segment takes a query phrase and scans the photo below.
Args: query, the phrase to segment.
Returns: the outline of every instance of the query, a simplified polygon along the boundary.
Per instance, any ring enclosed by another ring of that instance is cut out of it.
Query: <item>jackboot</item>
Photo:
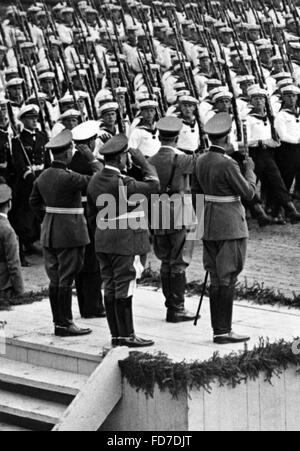
[[[58,303],[59,303],[62,316],[60,324],[56,324],[55,331],[55,336],[66,337],[71,337],[87,335],[91,334],[91,329],[82,329],[76,326],[73,321],[72,310],[72,287],[60,287],[58,294]]]
[[[104,303],[105,301],[106,315],[108,324],[112,338],[112,346],[114,347],[118,346],[118,337],[120,337],[116,313],[116,302],[114,298],[111,298],[105,297]]]
[[[220,288],[215,286],[210,286],[210,301],[211,321],[213,331],[217,330],[218,325],[219,305],[220,298],[219,297]]]
[[[165,298],[165,305],[167,309],[172,306],[171,301],[171,291],[170,274],[165,274],[161,273],[161,277],[162,287],[163,294]]]
[[[81,273],[76,277],[75,282],[78,301],[81,317],[86,319],[101,318],[105,318],[106,314],[103,302],[101,289],[102,285],[100,274],[96,273]]]
[[[289,202],[285,207],[286,212],[290,219],[292,224],[296,224],[300,222],[300,214],[297,210],[293,202]]]
[[[267,214],[264,209],[262,205],[257,203],[252,207],[259,225],[262,228],[275,223],[275,222],[272,217]]]
[[[151,340],[145,340],[140,338],[135,335],[133,322],[132,301],[132,297],[125,299],[121,299],[116,301],[116,310],[118,325],[118,327],[120,334],[118,341],[118,345],[127,347],[132,348],[140,348],[153,346],[154,342]]]
[[[60,324],[61,320],[61,316],[60,307],[58,300],[58,298],[59,288],[55,286],[51,285],[49,287],[49,298],[53,319],[53,323],[56,324]]]
[[[176,274],[172,274],[170,278],[170,307],[168,308],[166,321],[169,323],[176,323],[194,321],[195,319],[195,315],[185,310],[185,295],[186,281],[186,277],[185,273],[180,273]]]
[[[214,326],[214,343],[222,345],[223,344],[228,344],[241,343],[249,341],[251,337],[240,336],[232,332],[233,303],[234,299],[235,289],[235,285],[228,286],[221,286],[219,290],[218,312],[216,314],[216,322]]]

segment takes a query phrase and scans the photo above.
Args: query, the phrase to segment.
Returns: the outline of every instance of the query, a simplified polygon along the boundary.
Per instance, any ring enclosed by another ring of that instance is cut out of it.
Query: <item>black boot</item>
[[[49,288],[49,297],[51,308],[53,319],[53,323],[56,324],[60,324],[61,316],[61,314],[59,310],[58,296],[59,292],[59,288],[55,286],[50,285]]]
[[[112,338],[112,346],[115,347],[119,345],[119,342],[118,337],[120,337],[116,313],[116,302],[114,298],[111,298],[105,297],[105,302],[106,314],[107,320]]]
[[[210,301],[211,321],[212,327],[214,331],[217,330],[218,325],[219,305],[219,294],[220,290],[219,287],[214,286],[210,286]]]
[[[262,205],[260,204],[256,204],[253,206],[253,210],[255,213],[256,218],[260,227],[266,227],[266,226],[274,224],[274,222],[273,218],[266,213]]]
[[[165,305],[167,309],[171,307],[171,289],[170,274],[165,274],[161,273],[161,277],[162,287],[163,294],[165,298]]]
[[[75,282],[78,301],[81,317],[86,319],[101,318],[105,318],[106,314],[105,309],[103,305],[102,294],[101,290],[102,286],[101,278],[99,273],[81,273],[76,277]]]
[[[167,317],[166,321],[170,323],[176,323],[194,321],[195,319],[195,315],[185,310],[185,297],[186,277],[185,273],[180,273],[171,275],[170,280],[170,290],[171,294],[170,301],[170,305],[167,312]]]
[[[119,342],[119,346],[125,346],[131,348],[141,348],[153,346],[154,342],[151,340],[146,340],[139,338],[135,335],[133,322],[132,303],[132,297],[125,299],[121,299],[116,301],[116,312],[118,324],[118,328],[120,333]]]
[[[286,212],[290,219],[292,224],[296,224],[300,222],[300,214],[297,210],[293,202],[289,202],[286,206],[285,208]]]
[[[83,329],[79,328],[73,323],[72,310],[72,287],[59,287],[58,301],[62,317],[59,324],[56,324],[55,331],[55,336],[66,337],[73,337],[78,336],[89,335],[92,331],[89,329]]]
[[[218,307],[216,315],[216,322],[214,325],[214,342],[217,344],[231,344],[247,342],[251,338],[244,336],[240,336],[232,332],[233,300],[234,302],[235,286],[233,285],[228,287],[226,286],[221,286],[219,290],[219,296]]]

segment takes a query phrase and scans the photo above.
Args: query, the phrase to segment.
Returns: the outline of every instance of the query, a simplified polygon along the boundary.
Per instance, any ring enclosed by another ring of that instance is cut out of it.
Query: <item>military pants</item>
[[[283,179],[289,192],[291,188],[295,179],[296,175],[300,173],[300,144],[294,144],[282,143],[281,147],[276,153],[276,158],[277,164],[279,168]]]
[[[161,262],[161,274],[164,276],[169,276],[181,274],[185,272],[188,266],[188,264],[184,259],[183,255],[186,242],[186,230],[180,230],[173,233],[161,235],[154,235],[154,240],[153,242],[155,255]]]
[[[255,172],[258,178],[271,196],[275,203],[281,206],[285,206],[291,201],[291,197],[287,188],[282,178],[281,173],[277,165],[275,158],[275,152],[271,149],[256,148],[250,150],[250,155],[253,160],[255,164]]]
[[[72,287],[77,274],[80,273],[84,263],[85,247],[75,247],[77,248],[56,249],[48,248],[44,248],[44,255],[46,271],[50,280],[49,293],[50,302],[53,316],[53,321],[56,326],[66,327],[73,322],[72,307]]]
[[[246,259],[247,243],[247,239],[239,239],[241,240],[218,241],[203,241],[204,249],[203,259],[205,268],[210,274],[212,286],[217,287],[223,286],[228,287],[235,285],[237,281],[239,274],[243,271]]]
[[[145,257],[133,256],[123,256],[112,254],[97,253],[97,257],[100,264],[100,268],[102,279],[104,284],[105,298],[115,300],[126,299],[133,296],[137,279],[141,277],[142,272],[144,268],[143,263],[145,263],[146,259]]]

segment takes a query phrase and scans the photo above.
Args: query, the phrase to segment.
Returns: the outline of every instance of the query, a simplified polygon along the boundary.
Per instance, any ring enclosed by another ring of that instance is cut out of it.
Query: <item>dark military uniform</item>
[[[184,252],[188,228],[195,225],[184,220],[192,217],[184,210],[189,207],[184,202],[185,198],[184,195],[188,193],[189,179],[194,169],[196,161],[196,155],[176,155],[176,149],[172,147],[163,146],[156,155],[150,158],[149,162],[156,167],[160,181],[161,187],[161,194],[167,194],[178,197],[178,201],[174,207],[169,208],[170,218],[170,225],[160,221],[162,217],[156,218],[152,217],[152,225],[154,236],[154,250],[157,257],[161,262],[161,276],[163,291],[166,301],[166,306],[168,310],[167,321],[175,322],[186,313],[184,308],[185,300],[186,270],[190,262],[184,259]],[[178,135],[182,126],[182,121],[175,118],[165,118],[158,125],[159,128],[161,123],[166,124],[167,129],[178,126]],[[166,215],[166,207],[162,209],[161,215]],[[191,320],[195,317],[186,315],[186,320]],[[189,208],[193,209],[191,203]]]
[[[11,179],[13,167],[12,166],[11,143],[10,134],[9,130],[6,130],[0,129],[0,177],[4,177],[8,184],[10,185],[12,181]]]
[[[33,186],[34,180],[43,172],[45,165],[45,146],[48,140],[45,134],[38,131],[32,133],[24,129],[20,135],[12,140],[12,151],[15,173],[16,171],[16,179],[13,196],[13,207],[10,216],[11,222],[20,240],[20,246],[24,245],[26,246],[31,244],[38,240],[40,236],[40,226],[35,216],[29,206],[29,199]]]
[[[155,169],[145,161],[142,170],[144,178],[141,183],[132,178],[123,176],[118,168],[107,164],[103,171],[94,176],[88,188],[88,200],[89,218],[92,228],[96,231],[95,236],[96,253],[100,263],[101,275],[104,283],[105,297],[105,304],[108,322],[113,339],[125,339],[124,345],[138,345],[134,335],[132,312],[132,302],[136,281],[141,275],[145,261],[145,257],[150,250],[148,226],[143,208],[136,212],[136,204],[132,206],[128,205],[127,200],[133,195],[147,196],[158,191],[159,183]],[[128,146],[128,142],[126,138],[120,135],[109,141],[101,150],[104,155],[125,152]],[[105,212],[107,196],[115,203],[110,211],[111,215],[107,216]],[[130,227],[130,220],[138,221],[137,227]],[[105,196],[104,203],[100,202],[99,196]],[[130,344],[130,337],[135,342]]]
[[[42,222],[41,237],[41,243],[43,247],[47,274],[50,280],[50,299],[54,321],[56,328],[65,331],[72,324],[72,287],[76,276],[82,269],[84,262],[85,247],[89,242],[89,235],[82,205],[82,193],[87,187],[91,177],[71,172],[67,169],[67,165],[61,162],[54,161],[49,169],[43,172],[35,182],[30,200],[30,205],[37,217]],[[70,145],[72,137],[70,131],[64,131],[48,144],[53,153],[55,149],[59,149],[64,146]]]
[[[85,252],[84,264],[80,273],[76,276],[75,281],[78,301],[81,317],[105,316],[102,298],[102,283],[99,263],[96,256],[95,249],[95,241],[94,234],[90,227],[88,227],[90,242],[86,247]],[[93,176],[93,171],[91,166],[85,157],[78,151],[76,151],[68,168],[75,172],[84,175]],[[83,193],[82,203],[83,203],[85,217],[87,218],[87,206],[86,189]]]
[[[212,325],[215,336],[219,336],[231,333],[234,289],[238,276],[244,268],[246,255],[248,232],[245,210],[241,202],[241,198],[247,201],[251,201],[255,194],[256,188],[256,178],[252,170],[247,169],[244,178],[240,170],[238,163],[226,154],[224,148],[212,146],[209,152],[198,159],[194,176],[192,190],[194,194],[205,194],[205,202],[204,233],[203,239],[204,249],[204,267],[210,273],[211,283],[211,309]],[[205,127],[222,127],[223,120],[230,133],[232,121],[229,115],[216,115]],[[218,121],[221,116],[221,126]]]

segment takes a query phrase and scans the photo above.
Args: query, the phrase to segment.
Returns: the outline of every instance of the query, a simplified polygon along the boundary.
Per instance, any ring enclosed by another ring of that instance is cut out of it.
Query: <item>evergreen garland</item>
[[[7,311],[11,309],[12,307],[22,305],[28,305],[36,302],[40,302],[48,298],[48,289],[44,289],[38,292],[27,292],[20,296],[15,296],[8,300],[2,300],[0,297],[0,311]]]
[[[293,294],[293,298],[289,298],[280,291],[265,287],[264,283],[255,282],[253,285],[249,285],[247,278],[245,278],[243,283],[238,283],[236,286],[236,300],[248,300],[260,305],[269,305],[273,306],[277,305],[292,308],[300,309],[300,295]],[[158,290],[161,286],[161,281],[159,272],[153,271],[150,265],[145,271],[139,283],[142,286],[149,286],[156,287]],[[190,296],[200,296],[203,289],[203,282],[198,282],[194,281],[186,285],[186,293]],[[205,295],[209,297],[209,287],[207,287]]]
[[[249,380],[255,381],[263,373],[265,381],[271,384],[274,376],[279,377],[287,368],[300,366],[300,355],[295,355],[292,351],[292,343],[281,340],[271,344],[268,340],[260,339],[259,345],[250,350],[245,345],[245,350],[238,353],[232,353],[222,358],[217,351],[210,359],[203,362],[197,361],[190,363],[185,361],[179,362],[174,362],[165,354],[161,353],[153,354],[137,352],[131,352],[128,358],[119,362],[123,378],[126,378],[129,384],[138,391],[143,391],[148,398],[153,396],[156,383],[161,391],[169,390],[173,397],[177,398],[179,394],[194,389],[198,390],[203,389],[211,394],[213,383],[217,383],[222,387],[227,385],[233,388],[240,384]]]

